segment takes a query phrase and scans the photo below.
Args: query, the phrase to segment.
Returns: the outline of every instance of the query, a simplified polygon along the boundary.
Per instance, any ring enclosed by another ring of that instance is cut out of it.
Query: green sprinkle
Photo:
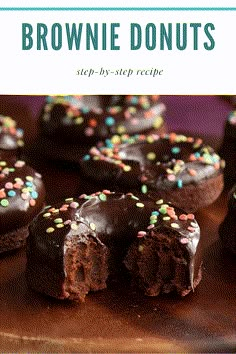
[[[51,233],[55,231],[56,230],[52,227],[50,227],[46,229],[46,233]]]
[[[150,218],[150,220],[157,220],[157,215],[151,215]]]
[[[154,224],[157,223],[157,219],[155,220],[150,220],[150,224]]]
[[[0,203],[2,205],[0,206],[7,207],[9,205],[9,201],[6,199],[2,199]]]
[[[51,216],[51,213],[49,212],[42,215],[44,216],[42,217],[46,218]]]
[[[90,223],[90,227],[94,232],[96,229],[96,225],[94,223]]]
[[[148,189],[146,185],[142,185],[141,190],[142,193],[145,194],[148,192]]]
[[[161,207],[159,210],[160,213],[164,215],[165,214],[167,213],[166,207]]]
[[[140,202],[136,203],[136,206],[139,208],[143,208],[144,206],[144,204]]]
[[[64,221],[63,220],[62,218],[58,218],[54,220],[54,223],[56,224],[60,224]]]
[[[107,199],[106,195],[104,193],[100,193],[99,195],[99,199],[102,201],[106,201]]]

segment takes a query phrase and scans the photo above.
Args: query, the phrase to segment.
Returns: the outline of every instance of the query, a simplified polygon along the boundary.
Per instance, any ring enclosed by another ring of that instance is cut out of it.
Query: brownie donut
[[[17,128],[17,125],[15,121],[11,117],[0,115],[0,154],[1,158],[7,158],[17,156],[19,157],[21,149],[22,148],[24,144],[23,139],[23,130],[19,128]]]
[[[30,167],[26,165],[24,161],[20,160],[10,159],[8,160],[0,158],[0,253],[21,247],[25,242],[28,235],[28,225],[32,220],[42,209],[44,205],[45,192],[41,176]]]
[[[39,292],[61,299],[84,301],[85,296],[90,290],[95,291],[106,288],[107,279],[122,271],[123,261],[142,289],[149,295],[157,295],[162,292],[174,291],[183,296],[195,288],[201,279],[200,230],[193,214],[188,214],[165,203],[161,200],[155,201],[142,196],[138,197],[130,193],[125,194],[112,192],[105,190],[91,195],[83,195],[77,199],[69,198],[61,203],[54,206],[49,206],[34,219],[30,226],[30,233],[27,242],[27,258],[26,275],[29,286]]]
[[[232,111],[229,115],[225,124],[224,135],[223,141],[220,150],[220,154],[225,160],[226,164],[224,172],[224,179],[226,187],[232,187],[235,182],[236,184],[236,167],[235,169],[236,161],[236,111]]]
[[[39,119],[40,141],[40,148],[43,153],[49,157],[56,159],[74,161],[78,162],[85,152],[94,144],[103,139],[109,138],[115,134],[121,135],[125,133],[132,134],[154,131],[158,133],[163,133],[166,131],[163,115],[165,108],[164,104],[159,102],[159,96],[155,95],[149,96],[102,96],[102,95],[88,96],[46,96],[46,103],[43,108]]]
[[[219,228],[219,234],[224,248],[229,251],[233,254],[236,255],[236,186],[235,184],[230,193],[230,196],[228,204],[228,211],[226,216]]]
[[[204,144],[201,138],[188,137],[171,133],[162,136],[154,135],[139,135],[131,136],[125,135],[121,137],[116,136],[90,149],[89,153],[84,156],[81,162],[81,166],[86,176],[94,180],[112,185],[116,185],[124,190],[125,186],[130,190],[140,190],[145,194],[154,195],[154,197],[162,198],[187,211],[195,211],[201,207],[211,204],[220,194],[223,188],[223,175],[222,171],[224,163],[211,147]]]

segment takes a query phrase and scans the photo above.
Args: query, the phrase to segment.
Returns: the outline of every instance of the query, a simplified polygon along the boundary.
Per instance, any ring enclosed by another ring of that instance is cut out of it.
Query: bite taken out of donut
[[[201,258],[200,231],[199,226],[193,214],[189,214],[161,200],[154,201],[142,195],[138,196],[131,193],[123,194],[104,190],[90,195],[82,195],[78,198],[68,198],[55,205],[47,207],[34,219],[30,226],[30,233],[27,242],[27,259],[26,274],[28,285],[33,289],[44,294],[60,299],[66,299],[78,301],[84,301],[86,294],[90,291],[96,291],[106,288],[108,280],[125,271],[124,264],[134,280],[146,295],[155,296],[161,293],[175,292],[182,296],[186,295],[197,286],[201,279]]]
[[[202,207],[209,205],[216,200],[222,191],[223,187],[223,173],[224,163],[211,147],[205,144],[201,138],[195,138],[172,133],[159,136],[154,134],[128,136],[130,135],[115,136],[105,141],[90,149],[89,153],[85,155],[81,161],[81,167],[86,177],[112,188],[123,190],[139,191],[155,198],[161,198],[189,212],[195,211]]]

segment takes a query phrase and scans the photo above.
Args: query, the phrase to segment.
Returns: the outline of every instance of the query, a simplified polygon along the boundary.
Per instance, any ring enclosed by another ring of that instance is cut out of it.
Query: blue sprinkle
[[[81,110],[83,113],[88,113],[90,111],[88,107],[82,107]]]
[[[196,156],[194,157],[199,158],[201,156],[199,152],[197,152],[193,154]]]
[[[135,97],[135,96],[131,98],[131,103],[134,104],[138,104],[138,97]]]
[[[178,188],[182,188],[183,186],[183,181],[179,179],[177,182],[177,186]]]
[[[111,148],[115,147],[114,146],[114,145],[111,141],[110,139],[106,139],[105,142],[106,143],[106,147]]]
[[[112,127],[115,123],[115,119],[113,117],[109,116],[105,118],[105,124],[110,127],[111,125]]]
[[[158,216],[159,214],[159,212],[158,211],[154,211],[150,214],[153,215],[154,215]]]
[[[14,197],[16,194],[17,193],[13,190],[9,190],[11,191],[8,191],[8,196],[10,197]]]
[[[28,181],[25,183],[27,187],[32,187],[33,185],[33,183],[29,181]]]
[[[38,193],[36,191],[32,191],[31,193],[31,197],[34,199],[37,199],[38,197]]]
[[[180,152],[180,148],[176,146],[177,147],[173,147],[171,150],[173,154],[178,154]]]
[[[91,160],[90,159],[90,154],[89,156],[88,154],[84,156],[83,159],[85,161]]]

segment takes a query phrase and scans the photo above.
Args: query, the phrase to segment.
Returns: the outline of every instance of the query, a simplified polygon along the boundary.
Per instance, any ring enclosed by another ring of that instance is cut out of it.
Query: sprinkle
[[[139,245],[138,250],[140,252],[142,252],[144,248],[142,245]],[[138,235],[138,237],[139,237],[139,236]]]
[[[90,223],[89,225],[92,230],[95,231],[96,229],[96,225],[94,223]]]
[[[89,154],[87,154],[83,157],[83,161],[87,161],[91,159],[89,158],[91,158]]]
[[[169,216],[165,216],[164,215],[163,220],[166,221],[170,220],[170,217]]]
[[[26,176],[26,180],[29,181],[33,181],[33,177],[31,176]]]
[[[146,236],[147,233],[144,231],[139,231],[137,235],[138,238],[142,238],[142,237]]]
[[[187,229],[191,232],[194,232],[195,230],[195,228],[190,226],[189,225]]]
[[[182,188],[183,186],[183,182],[180,178],[177,182],[177,186],[178,188]]]
[[[163,204],[164,200],[163,202],[163,199],[159,199],[161,200],[157,200],[156,203],[157,205],[162,204]]]
[[[188,173],[192,176],[196,176],[197,174],[196,170],[192,169],[188,169]]]
[[[123,168],[124,171],[127,172],[131,171],[131,166],[127,165],[126,164]]]
[[[135,200],[139,200],[139,198],[137,196],[133,195],[131,195],[131,199]]]
[[[79,125],[83,123],[84,122],[84,118],[82,117],[77,117],[76,119],[75,117],[74,123],[77,125]]]
[[[7,191],[9,192],[7,193],[9,197],[14,197],[16,194],[17,193],[13,190],[9,190],[11,191]]]
[[[67,198],[66,197],[65,202],[72,202],[73,200],[73,198]]]
[[[174,147],[172,147],[171,152],[174,154],[178,154],[180,152],[180,148],[176,146]]]
[[[79,207],[79,203],[77,202],[73,202],[75,201],[71,202],[69,206],[74,209],[78,208]]]
[[[159,214],[159,212],[157,211],[152,211],[151,215],[153,215],[158,216]]]
[[[63,222],[63,219],[61,218],[56,218],[54,221],[55,224],[59,224]]]
[[[144,206],[144,204],[140,202],[136,203],[136,206],[139,208],[143,208]]]
[[[56,230],[52,227],[50,227],[46,229],[46,233],[51,233],[55,231]]]
[[[197,228],[198,226],[198,224],[193,222],[190,223],[192,227]]]
[[[166,208],[162,206],[159,210],[160,213],[163,214],[167,214],[167,212]]]
[[[13,188],[13,184],[11,182],[7,182],[5,185],[5,188],[8,189],[12,189]]]
[[[0,198],[5,198],[6,196],[6,194],[3,188],[2,190],[1,188],[0,193]]]
[[[21,193],[21,197],[23,200],[27,200],[29,195],[27,194],[29,193]]]
[[[68,221],[67,219],[64,223],[64,225],[68,225],[71,224],[72,221],[68,219]]]
[[[150,220],[157,220],[157,215],[151,215],[150,218]]]
[[[194,214],[187,214],[187,218],[190,220],[194,220],[195,218]]]
[[[53,214],[55,214],[59,213],[59,209],[55,209],[55,207],[52,211]]]
[[[9,205],[9,201],[6,199],[2,199],[0,202],[1,206],[6,207]]]
[[[149,230],[153,228],[154,228],[154,224],[150,224],[147,228]]]
[[[32,191],[31,193],[31,197],[34,199],[37,199],[38,197],[38,193],[36,191]]]
[[[179,220],[186,221],[188,218],[186,214],[182,214],[179,216]]]
[[[141,190],[142,193],[145,194],[148,192],[148,189],[146,185],[142,185]]]
[[[42,217],[46,218],[51,216],[51,214],[52,213],[48,212],[42,215],[44,216]]]
[[[58,228],[63,228],[64,226],[64,224],[60,223],[55,226]]]
[[[109,116],[110,117],[106,117],[105,120],[105,124],[110,127],[114,125],[115,123],[115,119],[113,117]]]
[[[153,152],[149,152],[147,155],[147,159],[152,161],[155,160],[156,156],[157,155]]]
[[[31,207],[32,205],[32,207],[35,206],[36,202],[34,199],[30,199],[29,203]]]
[[[102,201],[106,201],[107,199],[106,195],[104,193],[100,193],[99,195],[99,199]]]
[[[158,129],[161,125],[163,121],[163,118],[161,116],[157,116],[159,117],[156,117],[153,123],[153,127],[156,129]]]
[[[20,160],[16,161],[17,162],[13,165],[17,168],[20,168],[24,166],[25,164],[25,162]]]
[[[181,238],[180,241],[182,244],[186,244],[190,241],[186,238]]]
[[[176,179],[175,175],[173,174],[168,174],[167,177],[168,180],[171,181],[175,181]]]
[[[94,129],[90,127],[87,127],[84,132],[86,136],[93,136],[94,134]]]
[[[176,223],[171,223],[171,227],[174,228],[178,229],[179,228],[181,227]]]
[[[78,229],[78,225],[74,222],[73,221],[70,225],[72,230],[77,230]]]

